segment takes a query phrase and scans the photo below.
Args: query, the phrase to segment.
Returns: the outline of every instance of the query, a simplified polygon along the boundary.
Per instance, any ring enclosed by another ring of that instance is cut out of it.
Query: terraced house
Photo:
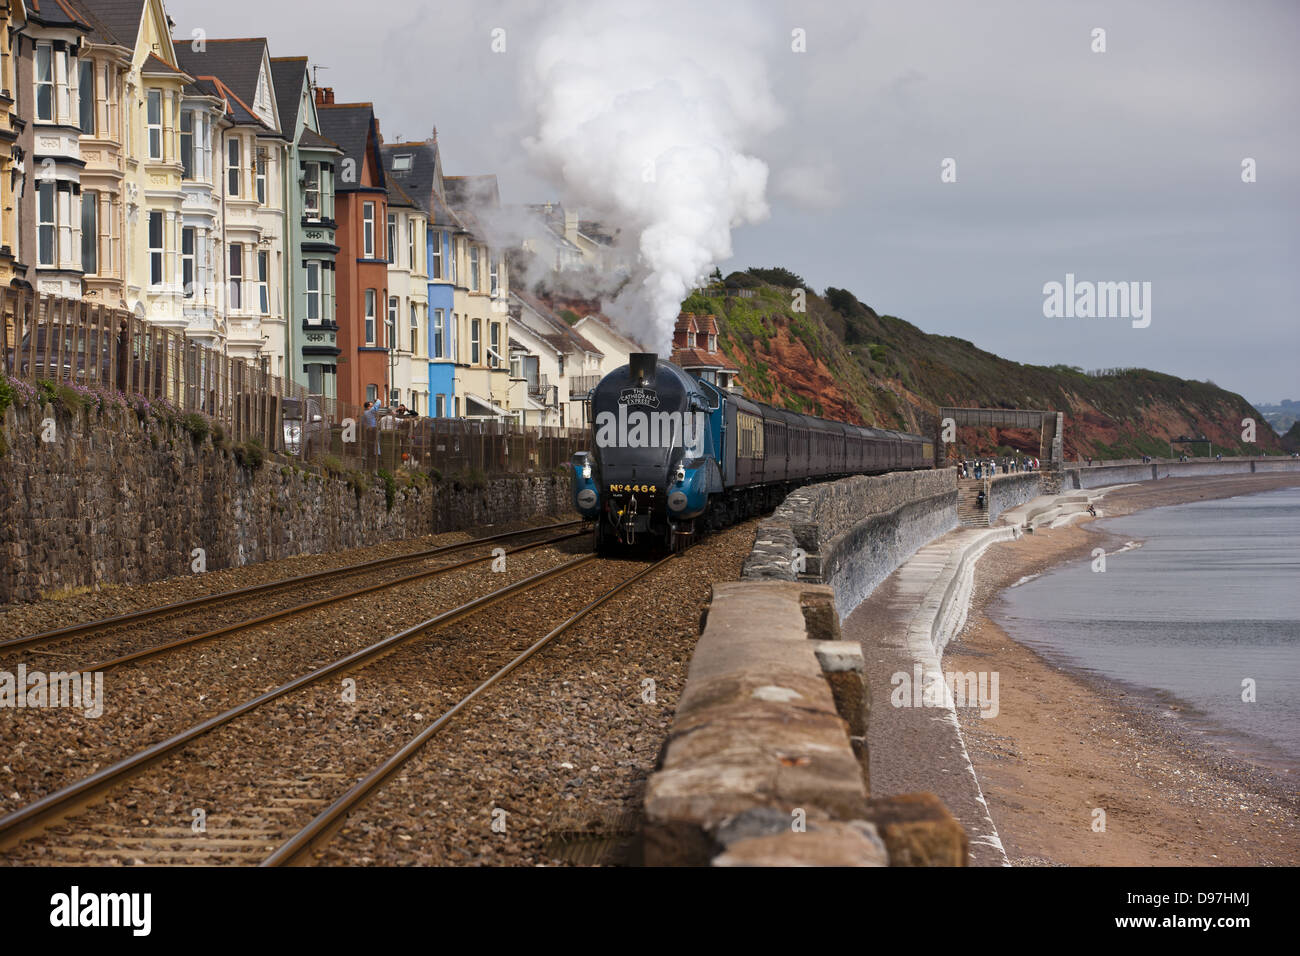
[[[285,376],[288,335],[283,293],[285,269],[286,181],[289,142],[282,133],[268,45],[264,38],[209,39],[180,47],[180,63],[194,79],[209,82],[225,100],[226,113],[217,151],[225,162],[221,180],[221,200],[224,213],[221,262],[225,269],[226,347],[229,355],[255,363],[276,376]]]
[[[93,112],[93,95],[81,96],[82,73],[80,56],[83,40],[91,31],[88,21],[68,0],[28,0],[27,19],[20,42],[31,45],[31,108],[32,137],[26,187],[20,213],[34,232],[32,285],[42,294],[79,298],[82,292],[83,235],[80,140],[84,109]],[[95,228],[87,229],[89,244],[94,245]]]
[[[388,232],[389,286],[386,335],[392,344],[390,352],[390,405],[403,404],[422,415],[429,414],[428,337],[427,328],[428,304],[428,276],[426,234],[428,227],[428,211],[415,190],[406,190],[414,164],[414,153],[404,144],[390,144],[381,147],[388,186]]]
[[[381,151],[380,126],[370,103],[337,104],[332,89],[321,87],[315,90],[322,135],[341,149],[342,156],[335,182],[336,239],[339,250],[336,260],[338,341],[339,346],[337,393],[339,401],[355,405],[390,397],[389,349],[392,344],[382,316],[388,299],[387,221],[388,192]]]
[[[458,345],[458,314],[455,299],[455,258],[452,253],[454,236],[465,232],[464,226],[451,210],[445,195],[436,131],[429,140],[384,147],[386,175],[401,186],[426,215],[426,224],[423,247],[426,281],[425,311],[426,355],[424,374],[426,384],[427,404],[420,407],[421,413],[436,417],[448,417],[460,414],[456,380]],[[413,356],[412,377],[417,374],[418,356]]]
[[[320,135],[320,128],[307,57],[272,58],[271,63],[282,130],[288,144],[286,188],[285,289],[290,376],[314,394],[337,399],[338,344],[335,299],[335,267],[339,248],[335,242],[335,175],[343,151]]]
[[[509,326],[508,279],[505,257],[489,245],[480,217],[499,207],[499,194],[495,176],[443,177],[444,195],[464,229],[452,236],[454,307],[453,321],[457,324],[456,379],[457,416],[506,419],[512,417],[509,405],[511,388],[508,351]]]
[[[22,176],[26,168],[25,159],[30,146],[30,139],[25,146],[20,142],[29,125],[20,112],[17,56],[16,51],[21,45],[16,33],[25,26],[27,13],[24,0],[0,0],[0,126],[0,283],[7,287],[27,284],[26,266],[21,263],[19,200],[22,193]]]
[[[82,108],[80,113],[81,195],[83,296],[112,308],[127,308],[126,258],[127,212],[125,203],[127,167],[125,90],[147,4],[142,1],[112,4],[77,0],[77,8],[92,29],[83,40],[79,60],[79,83]]]

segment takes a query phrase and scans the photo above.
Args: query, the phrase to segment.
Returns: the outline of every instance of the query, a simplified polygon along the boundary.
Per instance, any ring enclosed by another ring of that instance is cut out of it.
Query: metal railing
[[[586,447],[589,437],[580,429],[528,426],[493,419],[401,417],[383,406],[372,410],[311,393],[304,387],[185,337],[182,331],[157,326],[130,312],[83,300],[37,295],[31,291],[0,288],[0,355],[7,376],[36,385],[70,386],[79,393],[78,402],[116,401],[142,415],[180,416],[201,415],[191,426],[207,425],[216,440],[229,446],[259,444],[262,449],[313,462],[328,471],[397,469],[434,470],[448,476],[554,470],[568,463],[573,453]]]

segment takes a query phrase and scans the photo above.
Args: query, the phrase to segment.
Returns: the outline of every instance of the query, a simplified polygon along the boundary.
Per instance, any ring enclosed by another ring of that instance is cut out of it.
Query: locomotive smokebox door
[[[657,364],[657,355],[653,353],[631,353],[629,357],[629,377],[643,386],[646,381],[654,381]]]

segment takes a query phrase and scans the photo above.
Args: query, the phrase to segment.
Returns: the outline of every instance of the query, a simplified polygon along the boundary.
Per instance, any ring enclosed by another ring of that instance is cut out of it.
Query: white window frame
[[[376,258],[375,237],[375,227],[376,203],[372,201],[363,202],[363,216],[362,220],[363,230],[363,258],[372,259]]]
[[[398,218],[396,214],[390,212],[387,216],[387,230],[386,234],[387,248],[387,260],[389,264],[397,264],[396,254],[398,245],[397,240],[398,222]]]
[[[444,234],[440,231],[434,232],[432,258],[432,271],[431,278],[440,279],[444,278],[443,273],[443,248]]]
[[[228,265],[229,288],[230,310],[235,311],[243,311],[243,291],[244,255],[242,243],[230,243],[227,257]]]
[[[165,262],[166,222],[163,212],[149,212],[147,225],[150,278],[150,288],[160,288],[165,281]],[[156,245],[153,227],[155,220],[158,224],[157,239]]]
[[[416,356],[420,355],[423,351],[420,347],[420,329],[419,308],[417,303],[413,301],[409,305],[409,323],[411,338],[411,354]]]
[[[376,325],[377,289],[366,289],[364,293],[364,321],[365,345],[370,346],[375,346]]]
[[[59,260],[58,245],[57,211],[58,207],[58,192],[57,183],[53,181],[39,182],[37,189],[38,249],[38,264],[42,266],[56,266]]]
[[[442,308],[437,308],[433,310],[434,316],[434,342],[432,358],[440,359],[445,357],[446,345],[446,310]]]
[[[482,357],[481,342],[481,320],[477,318],[471,319],[471,365],[479,365]]]
[[[233,198],[239,198],[241,183],[242,144],[238,136],[231,136],[227,142],[227,187],[228,195]]]
[[[385,346],[395,351],[400,351],[400,340],[396,333],[398,321],[400,317],[400,299],[395,296],[388,296],[387,317],[385,327]]]
[[[148,156],[151,161],[163,161],[163,99],[161,90],[152,89],[147,91],[146,98],[146,118],[148,149]],[[157,122],[151,119],[152,110],[156,100],[157,108]]]
[[[260,205],[267,206],[268,186],[267,168],[268,162],[268,157],[262,154],[259,148],[259,154],[255,156],[255,195]]]
[[[416,221],[414,217],[410,217],[407,222],[408,230],[408,248],[409,268],[414,273],[418,271],[416,267]]]
[[[492,297],[496,297],[500,294],[499,275],[499,262],[498,258],[489,254],[489,269],[490,293]]]
[[[269,280],[270,265],[269,261],[270,253],[265,250],[257,250],[257,279],[258,299],[261,315],[270,315]]]
[[[304,217],[313,222],[321,221],[322,216],[322,196],[321,181],[322,171],[320,162],[311,161],[305,164],[304,187]],[[316,185],[313,186],[313,171]],[[313,195],[315,200],[313,205],[312,199]]]
[[[306,303],[305,317],[308,322],[319,324],[322,320],[322,290],[321,283],[323,271],[320,260],[309,260],[306,265],[306,277],[305,281]],[[313,305],[316,315],[312,317]]]
[[[55,62],[53,46],[49,41],[35,44],[33,61],[35,92],[34,91],[36,119],[40,122],[55,122],[57,113],[57,86],[55,76]],[[41,93],[44,89],[48,91],[48,115],[42,115]],[[41,77],[41,56],[44,55],[48,76]]]
[[[195,286],[197,279],[197,254],[198,232],[197,228],[183,226],[181,240],[181,261],[182,269],[181,274],[182,292],[184,298],[193,298],[195,294]],[[186,252],[187,239],[189,248]]]
[[[477,292],[481,291],[480,249],[478,243],[471,243],[469,251],[470,291]]]

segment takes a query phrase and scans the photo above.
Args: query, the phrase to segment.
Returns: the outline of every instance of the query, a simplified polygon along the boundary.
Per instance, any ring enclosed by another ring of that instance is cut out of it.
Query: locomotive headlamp
[[[581,473],[584,480],[590,480],[592,476],[592,469],[590,463],[586,462],[582,467]]]
[[[675,479],[677,483],[681,483],[685,481],[686,477],[685,467],[679,466],[676,473]]]

